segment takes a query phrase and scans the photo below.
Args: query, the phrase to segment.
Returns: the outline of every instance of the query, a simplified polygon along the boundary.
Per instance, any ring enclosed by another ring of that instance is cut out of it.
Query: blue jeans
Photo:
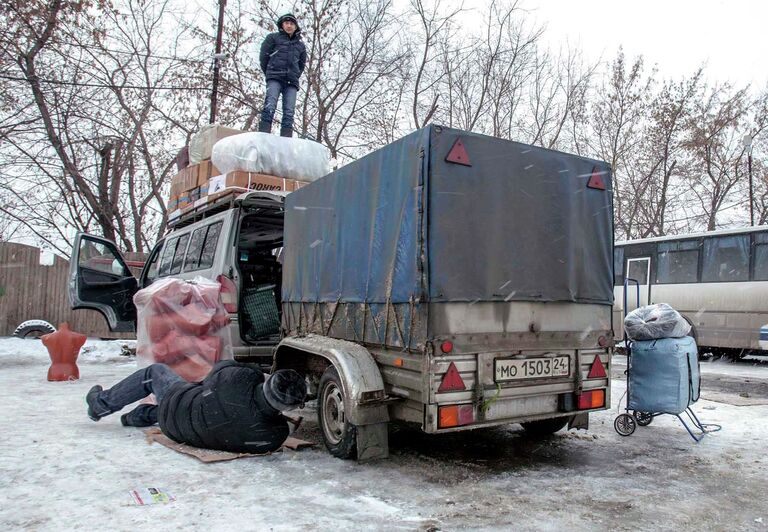
[[[282,115],[281,128],[286,129],[292,129],[295,111],[295,107],[298,89],[293,86],[273,79],[267,80],[265,102],[261,116],[262,123],[272,124],[277,105],[278,98],[282,93]]]
[[[96,400],[96,411],[101,417],[118,411],[132,403],[154,394],[159,404],[172,385],[178,382],[184,382],[184,380],[164,364],[156,363],[136,371],[107,390],[100,392]],[[157,405],[141,404],[127,414],[124,424],[131,426],[150,426],[157,423]]]

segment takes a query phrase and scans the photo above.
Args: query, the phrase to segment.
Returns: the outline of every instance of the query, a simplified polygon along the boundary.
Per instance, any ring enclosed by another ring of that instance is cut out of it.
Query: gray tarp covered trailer
[[[610,167],[603,162],[459,130],[430,125],[374,152],[293,193],[286,197],[282,298],[284,330],[288,338],[313,335],[344,340],[365,346],[379,367],[387,396],[401,398],[388,404],[390,417],[416,422],[429,432],[514,421],[538,420],[577,412],[580,395],[593,385],[605,390],[601,409],[608,401],[608,377],[587,384],[587,376],[598,357],[605,375],[610,362],[613,236]],[[541,360],[542,375],[533,368],[528,379],[516,374],[526,359]],[[461,406],[462,422],[443,421],[442,405]],[[568,366],[553,372],[551,367],[557,357]],[[453,366],[463,382],[456,384]],[[448,373],[453,386],[444,386]]]

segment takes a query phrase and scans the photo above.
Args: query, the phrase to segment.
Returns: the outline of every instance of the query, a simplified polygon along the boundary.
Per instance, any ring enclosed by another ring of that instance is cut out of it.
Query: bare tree
[[[10,38],[3,41],[4,64],[14,63],[18,73],[15,88],[21,95],[0,119],[0,134],[5,142],[2,165],[11,170],[0,185],[13,199],[2,211],[65,256],[74,230],[95,231],[118,242],[128,251],[144,251],[163,228],[166,216],[163,189],[172,173],[173,139],[178,135],[158,111],[165,105],[166,84],[182,63],[174,57],[155,58],[155,49],[159,46],[172,53],[179,37],[169,39],[162,25],[166,19],[168,2],[117,5],[52,0],[29,12],[14,2],[4,3],[4,8],[12,11],[18,24]]]
[[[628,64],[621,48],[595,94],[590,120],[590,133],[585,141],[588,150],[598,158],[606,161],[611,165],[613,176],[613,202],[618,238],[632,237],[639,208],[636,198],[642,196],[648,185],[648,175],[638,175],[638,153],[643,142],[653,83],[653,73],[649,76],[644,76],[643,57],[638,57]]]

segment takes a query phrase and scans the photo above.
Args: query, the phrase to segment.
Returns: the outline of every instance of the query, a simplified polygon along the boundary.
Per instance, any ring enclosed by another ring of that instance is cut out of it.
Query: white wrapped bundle
[[[628,337],[634,341],[641,341],[668,338],[682,338],[690,333],[691,325],[677,311],[667,304],[659,303],[638,308],[631,312],[625,317],[624,324]]]
[[[270,175],[307,182],[314,181],[330,172],[330,162],[329,151],[322,145],[314,141],[296,138],[281,137],[266,133],[251,132],[225,138],[218,141],[213,147],[212,162],[222,172],[244,171]]]

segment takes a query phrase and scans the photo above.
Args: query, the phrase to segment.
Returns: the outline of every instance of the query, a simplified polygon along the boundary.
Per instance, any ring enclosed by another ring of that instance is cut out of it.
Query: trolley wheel
[[[616,416],[614,423],[614,427],[617,433],[622,436],[628,436],[634,433],[637,427],[637,423],[632,415],[626,413]]]
[[[643,426],[647,426],[651,424],[653,420],[653,416],[652,413],[639,411],[634,411],[633,414],[636,421],[638,425]]]

